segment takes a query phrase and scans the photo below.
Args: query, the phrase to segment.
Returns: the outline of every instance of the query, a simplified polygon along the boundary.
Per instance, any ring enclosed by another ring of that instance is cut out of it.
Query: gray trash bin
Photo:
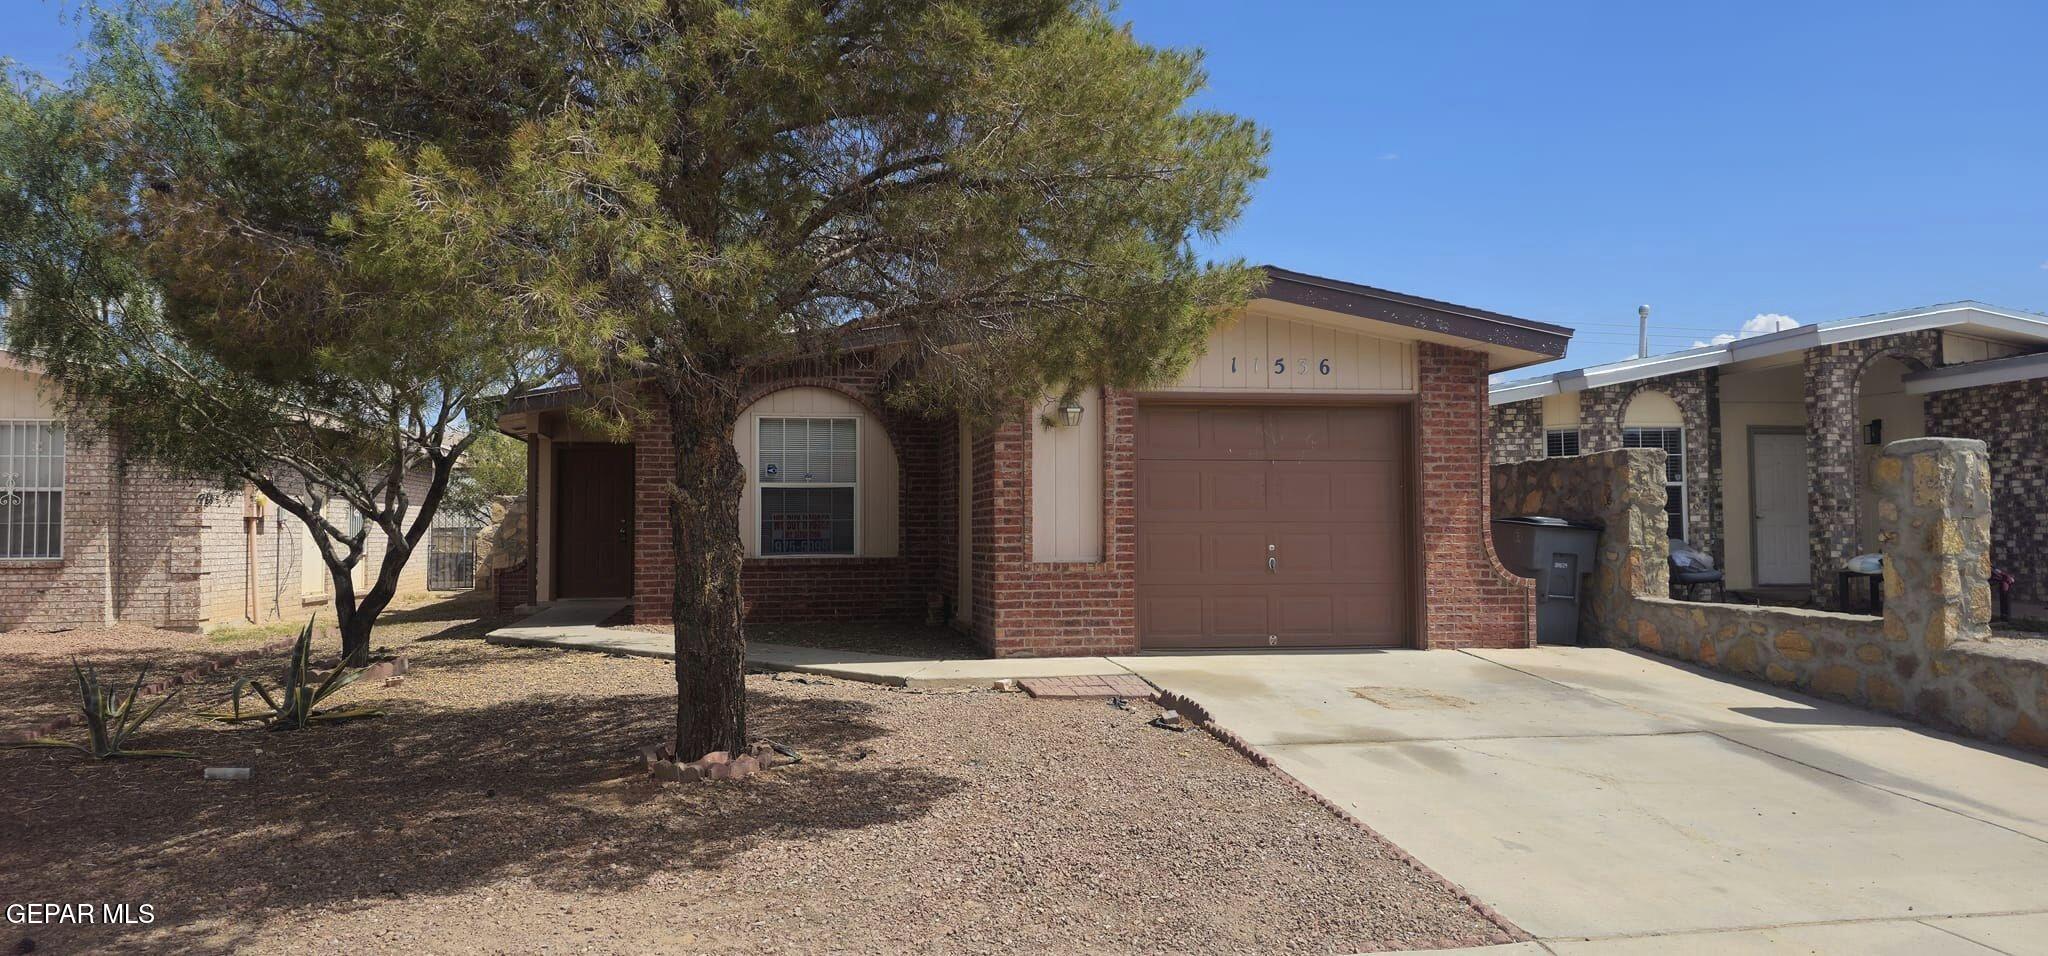
[[[1507,568],[1517,574],[1537,579],[1537,637],[1540,644],[1575,645],[1579,643],[1579,604],[1584,585],[1583,576],[1592,572],[1603,527],[1597,523],[1573,521],[1552,517],[1533,516],[1495,519],[1492,524],[1496,554]]]

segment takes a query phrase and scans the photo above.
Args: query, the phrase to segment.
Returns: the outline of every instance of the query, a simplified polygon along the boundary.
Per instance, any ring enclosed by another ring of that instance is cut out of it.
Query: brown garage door
[[[1139,408],[1137,522],[1137,620],[1143,647],[1385,646],[1407,644],[1409,607],[1404,450],[1406,414],[1399,407],[1231,407],[1145,404]]]

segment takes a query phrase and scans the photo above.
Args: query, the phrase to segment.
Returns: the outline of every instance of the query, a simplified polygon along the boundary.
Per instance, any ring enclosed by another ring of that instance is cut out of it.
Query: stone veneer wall
[[[1876,358],[1891,356],[1923,370],[1939,365],[1940,331],[1926,330],[1815,347],[1805,351],[1803,360],[1809,472],[1811,586],[1815,600],[1824,606],[1834,606],[1840,601],[1837,573],[1844,562],[1857,554],[1859,481],[1856,473],[1856,451],[1861,438],[1860,382],[1864,372]]]
[[[1930,434],[1982,440],[1987,446],[1990,458],[1993,504],[1992,565],[2016,576],[2013,599],[2048,604],[2048,379],[2036,379],[1934,393],[1927,396],[1927,423]]]
[[[1541,399],[1536,399],[1493,406],[1490,411],[1492,430],[1492,463],[1498,464],[1524,461],[1544,457],[1546,450],[1544,425]]]
[[[1682,602],[1666,597],[1668,546],[1662,528],[1661,454],[1634,449],[1495,467],[1492,493],[1499,514],[1546,514],[1604,523],[1599,559],[1582,608],[1582,632],[1594,643],[1645,650],[2045,752],[2048,743],[2048,656],[1988,640],[1991,485],[1983,443],[1964,439],[1922,438],[1892,443],[1878,464],[1881,540],[1886,557],[1886,615],[1882,618],[1821,611]]]
[[[1658,392],[1670,397],[1680,410],[1684,425],[1686,498],[1686,541],[1714,558],[1717,567],[1725,566],[1726,556],[1721,514],[1723,470],[1718,369],[1709,368],[1586,390],[1581,393],[1581,451],[1589,453],[1622,449],[1624,422],[1629,404],[1641,392]]]

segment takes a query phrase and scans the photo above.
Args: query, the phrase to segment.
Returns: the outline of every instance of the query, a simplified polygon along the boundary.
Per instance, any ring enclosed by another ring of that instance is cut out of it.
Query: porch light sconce
[[[1879,445],[1883,444],[1882,435],[1883,419],[1872,419],[1866,425],[1864,431],[1864,443],[1870,445]]]
[[[1061,404],[1058,408],[1059,424],[1063,427],[1076,427],[1081,424],[1084,413],[1084,407],[1077,401],[1071,400]]]

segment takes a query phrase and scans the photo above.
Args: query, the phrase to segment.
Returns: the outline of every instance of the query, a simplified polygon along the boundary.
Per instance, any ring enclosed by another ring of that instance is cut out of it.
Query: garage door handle
[[[1277,557],[1272,557],[1270,555],[1267,561],[1269,573],[1277,573]]]

